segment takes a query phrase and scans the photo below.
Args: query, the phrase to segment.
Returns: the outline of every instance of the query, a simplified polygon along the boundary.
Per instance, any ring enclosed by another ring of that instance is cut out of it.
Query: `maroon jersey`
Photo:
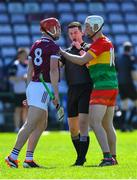
[[[50,79],[50,57],[53,55],[57,55],[59,51],[59,46],[55,44],[56,43],[52,40],[45,37],[40,38],[42,39],[36,41],[33,45],[30,51],[29,57],[31,57],[34,69],[34,74],[32,80],[33,81],[37,82],[41,81],[39,79],[40,72],[41,74],[42,72],[45,82],[51,82]]]

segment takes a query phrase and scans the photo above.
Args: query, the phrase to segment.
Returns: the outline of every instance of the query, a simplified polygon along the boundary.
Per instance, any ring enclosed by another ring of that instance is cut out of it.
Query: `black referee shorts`
[[[78,116],[79,113],[84,113],[88,114],[89,106],[90,95],[92,90],[92,84],[88,84],[90,83],[87,84],[73,85],[69,87],[68,92],[68,100],[67,104],[68,112],[68,117],[74,117]]]
[[[22,107],[23,106],[22,101],[26,99],[26,94],[24,93],[20,93],[22,94],[15,94],[14,103],[15,103],[15,107]]]
[[[137,100],[137,92],[136,87],[132,84],[122,84],[124,85],[119,85],[119,93],[122,100],[127,99],[127,98],[132,100],[134,100],[132,101]]]

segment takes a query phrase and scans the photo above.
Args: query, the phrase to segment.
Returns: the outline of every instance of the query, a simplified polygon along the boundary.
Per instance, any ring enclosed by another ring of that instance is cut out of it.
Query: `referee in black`
[[[84,66],[80,66],[70,62],[64,59],[66,58],[62,57],[61,56],[61,61],[65,67],[65,71],[66,79],[68,86],[68,102],[67,106],[68,114],[68,119],[69,129],[71,134],[71,138],[75,149],[77,153],[77,158],[74,164],[74,165],[78,166],[82,166],[86,160],[86,156],[88,149],[89,145],[88,124],[88,116],[89,102],[90,96],[92,89],[92,83],[87,69],[85,65]],[[82,37],[83,35],[82,29],[82,25],[78,22],[73,22],[68,25],[68,35],[71,41],[71,45],[70,46],[66,51],[72,54],[78,55],[82,55],[84,54],[86,50],[88,50],[89,45],[83,41]]]

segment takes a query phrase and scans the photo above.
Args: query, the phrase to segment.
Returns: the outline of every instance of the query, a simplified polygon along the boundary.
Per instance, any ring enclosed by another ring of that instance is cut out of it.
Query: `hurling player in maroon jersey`
[[[59,21],[55,18],[50,18],[40,21],[40,29],[43,36],[38,40],[34,43],[30,51],[29,57],[29,61],[27,77],[27,86],[26,93],[28,106],[29,106],[27,119],[25,123],[19,131],[15,145],[10,154],[5,160],[9,166],[14,168],[18,168],[18,163],[17,159],[20,151],[29,138],[27,151],[25,160],[23,166],[28,168],[31,167],[40,167],[33,160],[33,153],[34,151],[40,136],[47,126],[48,112],[47,107],[48,109],[48,105],[50,98],[48,94],[45,90],[43,85],[39,79],[40,73],[42,73],[44,80],[49,88],[49,89],[53,89],[54,94],[55,98],[53,102],[56,107],[59,101],[58,85],[59,77],[58,58],[59,47],[54,41],[58,39],[61,33],[61,29]]]

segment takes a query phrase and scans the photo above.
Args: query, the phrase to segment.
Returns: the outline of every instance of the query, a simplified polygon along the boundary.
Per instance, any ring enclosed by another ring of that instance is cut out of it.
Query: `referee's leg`
[[[67,106],[68,110],[67,108],[68,114],[68,120],[69,130],[71,135],[71,139],[77,155],[77,158],[78,160],[79,152],[80,137],[79,132],[79,126],[78,111],[78,100],[76,94],[76,87],[69,87],[68,94],[68,100],[67,104],[68,104]],[[74,164],[75,166],[76,161]]]
[[[86,160],[86,156],[89,146],[90,139],[89,136],[88,132],[89,122],[89,117],[88,113],[89,107],[89,96],[90,92],[86,92],[85,90],[85,95],[83,92],[83,94],[80,98],[78,106],[79,118],[79,122],[80,138],[80,148],[79,159],[79,163],[77,163],[83,165]]]

